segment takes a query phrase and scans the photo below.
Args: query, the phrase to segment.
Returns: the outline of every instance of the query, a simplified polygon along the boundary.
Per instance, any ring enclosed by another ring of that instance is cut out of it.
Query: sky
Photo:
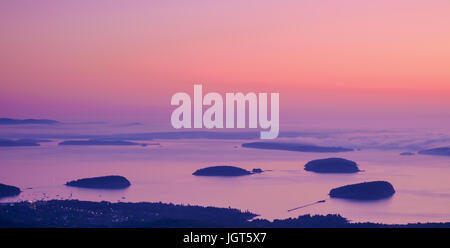
[[[359,120],[382,125],[388,121],[414,125],[435,123],[446,126],[450,121],[450,4],[448,0],[437,1],[397,0],[363,1],[353,0],[278,1],[272,0],[246,1],[242,0],[216,1],[124,1],[90,0],[43,1],[3,0],[0,4],[0,116],[18,118],[47,118],[68,121],[142,121],[169,125],[171,112],[170,99],[175,92],[186,92],[193,95],[193,83],[202,84],[205,92],[280,92],[280,123],[303,123],[308,119],[332,125],[339,123],[349,124]]]

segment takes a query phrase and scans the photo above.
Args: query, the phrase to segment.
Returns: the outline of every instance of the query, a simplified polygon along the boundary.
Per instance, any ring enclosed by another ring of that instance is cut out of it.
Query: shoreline
[[[70,227],[81,228],[85,227],[104,228],[184,228],[439,228],[450,228],[450,222],[395,224],[385,224],[365,222],[361,223],[354,223],[339,215],[332,214],[324,215],[302,215],[295,218],[269,220],[259,219],[257,214],[232,208],[207,207],[157,202],[119,203],[70,200],[51,200],[47,201],[0,203],[0,228],[19,228],[28,227],[35,228]]]

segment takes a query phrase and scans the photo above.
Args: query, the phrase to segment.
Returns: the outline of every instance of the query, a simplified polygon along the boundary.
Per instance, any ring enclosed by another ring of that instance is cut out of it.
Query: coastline
[[[186,205],[177,205],[169,203],[155,202],[125,203],[97,202],[73,200],[52,200],[48,201],[0,203],[0,228],[53,228],[57,227],[78,228],[89,228],[93,227],[100,228],[450,228],[450,222],[440,223],[383,224],[366,222],[362,223],[353,223],[339,215],[304,215],[293,218],[269,221],[265,219],[258,219],[256,214],[246,211],[230,208],[207,207]]]

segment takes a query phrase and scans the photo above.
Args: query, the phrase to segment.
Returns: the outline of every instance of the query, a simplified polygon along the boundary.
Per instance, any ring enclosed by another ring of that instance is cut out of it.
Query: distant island
[[[142,144],[134,142],[125,141],[121,140],[69,140],[61,142],[57,144],[61,146],[67,145],[68,146],[128,146],[133,145],[146,146],[146,144]]]
[[[412,156],[416,154],[412,152],[411,152],[403,152],[399,154],[402,156]]]
[[[66,183],[67,186],[86,188],[101,189],[123,189],[128,187],[132,184],[125,178],[126,177],[113,175],[114,176],[107,176],[88,178],[80,179],[72,181]]]
[[[0,182],[0,198],[7,197],[15,196],[20,194],[21,192],[21,191],[18,187],[2,184]]]
[[[304,167],[304,170],[319,173],[355,173],[360,171],[356,163],[353,161],[341,158],[327,158],[325,159],[321,159],[309,161]]]
[[[40,145],[37,140],[27,139],[9,140],[11,139],[0,139],[0,147],[8,147],[27,146],[38,146]]]
[[[383,181],[373,181],[371,182],[366,182],[355,184],[348,185],[332,189],[329,194],[331,198],[339,198],[359,200],[377,200],[391,197],[395,192],[394,188],[389,182]]]
[[[351,223],[345,218],[339,215],[305,215],[294,218],[270,221],[265,219],[253,219],[258,214],[231,208],[224,208],[178,205],[162,203],[150,203],[146,202],[136,203],[123,203],[95,202],[72,200],[52,200],[50,201],[24,202],[10,203],[0,203],[0,227],[45,227],[49,228],[62,227],[66,228],[95,227],[103,227],[118,228],[129,227],[146,228],[150,227],[179,228],[209,228],[213,227],[232,228],[338,228],[371,228],[378,227],[390,228],[395,227],[410,228],[437,228],[450,227],[450,223],[420,223],[400,225],[394,225],[371,223]]]
[[[439,148],[435,148],[426,150],[422,150],[417,153],[419,154],[429,155],[446,156],[450,156],[450,147],[437,147]]]
[[[353,151],[353,149],[340,147],[330,147],[310,145],[306,144],[294,143],[270,142],[252,142],[250,143],[246,143],[242,144],[242,147],[251,148],[261,149],[276,150],[281,150],[301,152],[308,152],[325,153],[329,153],[346,152]]]
[[[46,119],[18,119],[4,118],[0,118],[0,125],[10,125],[29,124],[44,124],[48,125],[61,123],[58,121]]]
[[[198,176],[223,176],[227,177],[240,176],[250,175],[253,173],[251,172],[246,170],[238,167],[225,165],[220,165],[222,166],[213,166],[200,169],[196,170],[193,174],[193,175]],[[255,173],[259,173],[259,171],[255,171]]]

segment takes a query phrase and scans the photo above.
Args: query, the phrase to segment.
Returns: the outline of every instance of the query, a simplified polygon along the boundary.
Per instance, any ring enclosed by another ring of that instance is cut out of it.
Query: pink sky
[[[280,92],[281,121],[309,118],[336,120],[341,118],[400,119],[443,118],[448,121],[450,114],[450,2],[446,0],[438,1],[281,1],[133,1],[36,1],[6,0],[0,3],[0,116],[23,118],[36,117],[66,120],[117,120],[169,122],[171,109],[170,98],[175,92],[186,91],[192,94],[193,83],[202,83],[205,91],[232,92]]]

